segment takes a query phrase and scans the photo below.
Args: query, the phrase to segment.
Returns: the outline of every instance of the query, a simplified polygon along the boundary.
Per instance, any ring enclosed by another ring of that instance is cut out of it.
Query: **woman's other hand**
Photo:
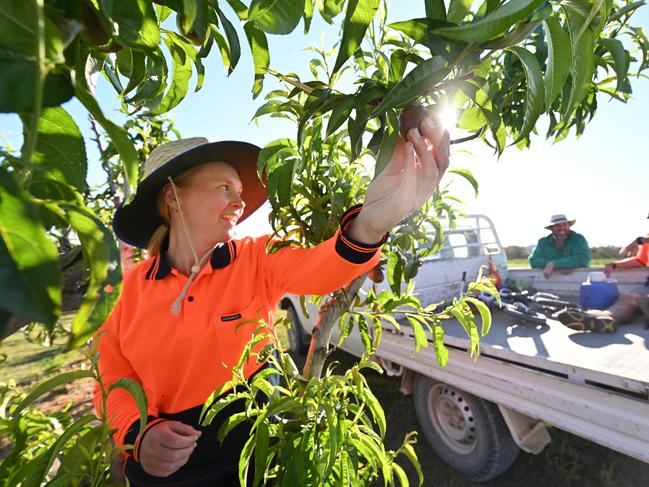
[[[404,219],[408,215],[422,206],[431,196],[449,165],[449,133],[443,126],[436,126],[431,117],[425,117],[418,128],[412,128],[408,133],[408,140],[406,141],[399,137],[393,156],[387,166],[370,184],[367,190],[362,210],[352,224],[349,230],[351,237],[360,242],[373,243],[380,241],[383,235]]]
[[[158,477],[167,477],[186,464],[195,447],[201,432],[186,424],[176,421],[163,421],[151,427],[142,440],[139,451],[139,462],[144,470],[149,474]]]

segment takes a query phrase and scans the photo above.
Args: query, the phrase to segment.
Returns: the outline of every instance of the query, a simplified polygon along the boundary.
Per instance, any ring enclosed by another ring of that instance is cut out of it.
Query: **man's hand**
[[[367,190],[362,210],[352,224],[349,230],[351,237],[363,243],[374,243],[379,241],[385,233],[391,229],[410,213],[419,208],[429,199],[449,165],[449,135],[447,130],[441,126],[436,126],[430,117],[426,117],[417,128],[412,128],[408,133],[408,141],[399,138],[394,152],[390,161],[385,168],[370,184]]]
[[[139,461],[142,467],[148,474],[158,477],[167,477],[175,472],[186,463],[196,446],[196,442],[200,436],[201,432],[186,424],[176,421],[164,421],[153,426],[146,433],[139,449]]]
[[[550,262],[548,262],[543,271],[543,274],[546,279],[548,279],[551,275],[554,270],[554,264],[551,260]]]

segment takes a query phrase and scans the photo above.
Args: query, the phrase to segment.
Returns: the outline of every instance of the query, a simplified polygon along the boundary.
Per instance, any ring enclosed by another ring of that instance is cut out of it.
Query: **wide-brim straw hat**
[[[569,226],[573,226],[574,225],[576,221],[575,219],[571,220],[568,220],[564,214],[555,214],[557,215],[552,215],[549,225],[545,226],[545,229],[551,230],[554,225],[557,224],[564,223],[568,222]]]
[[[115,233],[122,241],[138,247],[145,248],[156,229],[164,223],[156,208],[156,201],[160,191],[169,179],[202,164],[213,162],[226,162],[237,169],[243,188],[241,197],[245,204],[245,210],[239,221],[243,221],[262,205],[267,200],[266,191],[257,174],[257,164],[260,148],[252,144],[236,141],[224,141],[211,143],[204,137],[195,137],[166,143],[154,149],[145,163],[143,180],[139,183],[135,196],[131,202],[118,208],[114,215],[113,226]]]

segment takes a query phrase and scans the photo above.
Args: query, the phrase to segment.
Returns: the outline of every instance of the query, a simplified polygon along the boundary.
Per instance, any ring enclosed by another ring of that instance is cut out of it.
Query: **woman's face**
[[[209,245],[230,240],[234,237],[234,229],[244,210],[245,204],[241,198],[242,184],[237,170],[232,166],[223,162],[215,162],[201,165],[193,169],[186,182],[182,187],[176,186],[181,207],[188,229],[193,241],[197,244]],[[173,190],[169,184],[166,189],[165,198],[172,209],[171,214],[171,228],[182,225],[178,212],[174,210],[178,207],[173,194]]]

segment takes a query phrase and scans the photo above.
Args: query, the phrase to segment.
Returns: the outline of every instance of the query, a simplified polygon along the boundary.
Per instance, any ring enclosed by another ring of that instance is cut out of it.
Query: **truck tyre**
[[[505,472],[514,462],[520,452],[495,404],[425,376],[417,375],[414,391],[415,409],[421,429],[432,448],[443,461],[455,469],[463,473],[472,480],[480,482],[490,480]]]
[[[308,346],[308,335],[303,328],[296,312],[292,305],[288,305],[286,309],[288,319],[291,323],[291,327],[287,330],[289,341],[289,353],[296,356],[306,353]]]

